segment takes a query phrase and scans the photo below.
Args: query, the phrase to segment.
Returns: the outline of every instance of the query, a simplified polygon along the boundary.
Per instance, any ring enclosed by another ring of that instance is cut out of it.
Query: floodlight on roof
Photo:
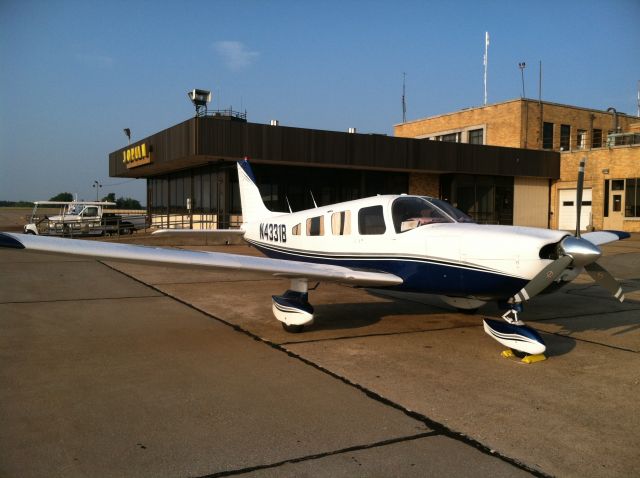
[[[196,108],[196,112],[198,112],[199,108],[204,107],[206,108],[207,104],[211,101],[212,95],[210,91],[198,89],[194,89],[188,92],[188,96]]]

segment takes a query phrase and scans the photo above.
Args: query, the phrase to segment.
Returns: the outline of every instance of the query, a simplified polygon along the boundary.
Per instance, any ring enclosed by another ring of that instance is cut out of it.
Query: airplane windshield
[[[446,201],[434,198],[426,199],[450,216],[457,222],[462,223],[475,223],[475,221],[469,216],[460,210],[456,208]]]
[[[397,233],[405,232],[412,229],[425,225],[436,223],[450,223],[454,221],[436,207],[435,207],[423,198],[412,196],[397,198],[392,205],[392,214],[394,226]]]

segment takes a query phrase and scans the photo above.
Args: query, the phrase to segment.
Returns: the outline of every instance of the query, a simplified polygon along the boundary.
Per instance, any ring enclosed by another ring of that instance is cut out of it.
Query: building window
[[[150,178],[148,181],[150,182],[152,191],[151,196],[151,203],[149,206],[149,210],[153,213],[159,213],[166,212],[169,203],[168,200],[168,180],[165,178]]]
[[[483,129],[478,129],[474,130],[470,130],[468,133],[468,143],[473,144],[484,144],[483,141]]]
[[[372,207],[361,208],[358,214],[358,221],[359,233],[362,235],[375,235],[384,234],[386,231],[386,227],[383,215],[383,206],[370,206]]]
[[[504,224],[509,225],[513,224],[513,211],[514,181],[513,177],[483,176],[477,176],[457,174],[441,176],[441,197],[473,218],[476,222],[486,224]]]
[[[586,130],[579,129],[577,130],[576,145],[577,149],[585,149],[586,145]]]
[[[461,133],[459,132],[455,132],[457,133],[451,133],[443,135],[437,136],[436,139],[440,141],[449,142],[460,142]]]
[[[183,213],[186,208],[186,199],[191,196],[191,171],[186,171],[173,174],[169,176],[169,180],[170,202],[169,201],[170,212]]]
[[[602,130],[600,129],[593,129],[592,132],[592,148],[601,148],[602,146]]]
[[[568,151],[570,148],[570,143],[571,135],[570,137],[571,130],[571,126],[562,124],[560,128],[560,151]]]
[[[288,211],[290,206],[293,211],[313,209],[314,204],[309,191],[313,191],[317,204],[322,205],[333,204],[378,194],[399,194],[408,191],[408,172],[398,173],[386,171],[361,171],[344,169],[296,167],[292,166],[276,166],[264,164],[252,164],[261,192],[270,198],[269,209],[276,211]],[[229,175],[232,179],[236,174],[231,172]],[[262,185],[271,185],[268,189]]]
[[[545,122],[543,124],[543,143],[542,145],[543,149],[553,149],[553,136],[554,124]]]
[[[625,217],[640,217],[640,178],[626,179],[625,211]],[[615,210],[615,203],[614,208]]]
[[[624,180],[620,179],[622,180],[612,180],[612,190],[616,191],[620,191],[624,190]]]

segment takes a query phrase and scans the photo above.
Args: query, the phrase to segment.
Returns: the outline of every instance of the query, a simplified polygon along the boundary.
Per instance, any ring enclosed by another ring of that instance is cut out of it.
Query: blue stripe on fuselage
[[[396,290],[456,296],[474,296],[488,298],[507,298],[512,296],[523,288],[527,284],[527,280],[490,271],[473,269],[467,266],[434,262],[427,259],[419,260],[410,258],[388,257],[358,257],[354,256],[336,257],[321,256],[306,254],[301,251],[290,251],[280,248],[276,249],[254,241],[248,241],[268,257],[279,259],[336,265],[356,269],[371,270],[391,273],[403,279],[403,284],[390,288]]]

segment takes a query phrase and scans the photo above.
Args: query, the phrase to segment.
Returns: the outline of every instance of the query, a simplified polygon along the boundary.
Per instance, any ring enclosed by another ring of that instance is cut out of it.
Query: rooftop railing
[[[231,108],[226,109],[210,110],[200,109],[197,114],[198,117],[222,117],[239,119],[245,121],[247,118],[247,114],[246,110],[243,112],[234,110]]]

